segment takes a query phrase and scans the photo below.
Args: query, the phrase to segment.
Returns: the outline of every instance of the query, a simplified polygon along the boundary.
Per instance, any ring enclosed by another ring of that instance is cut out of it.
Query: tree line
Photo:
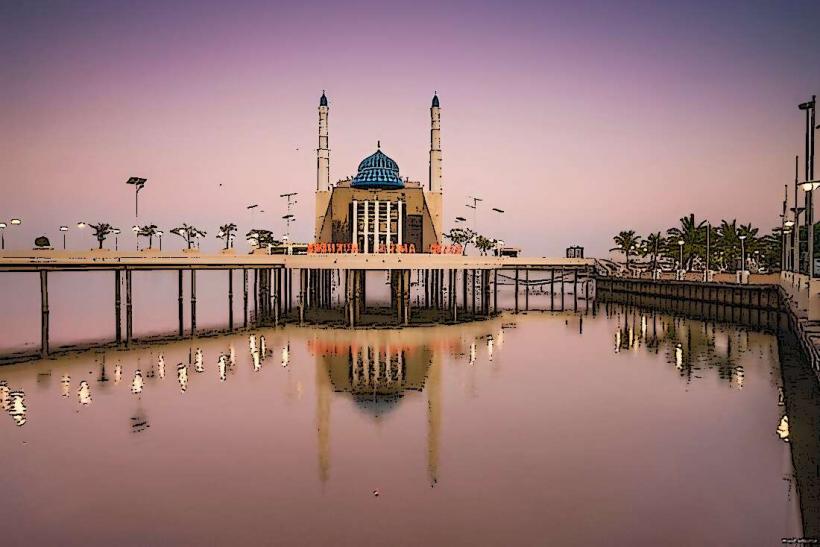
[[[779,227],[764,235],[760,235],[760,230],[750,224],[738,224],[737,220],[722,220],[718,225],[712,225],[705,220],[697,221],[694,214],[680,218],[679,225],[665,230],[651,233],[644,237],[631,230],[623,230],[613,237],[615,246],[612,250],[619,250],[625,255],[627,269],[634,264],[633,259],[640,256],[642,264],[653,270],[671,265],[684,270],[704,270],[707,262],[707,239],[709,268],[713,270],[735,271],[741,268],[742,254],[745,248],[746,269],[753,267],[757,269],[765,268],[771,270],[781,268],[782,238]]]

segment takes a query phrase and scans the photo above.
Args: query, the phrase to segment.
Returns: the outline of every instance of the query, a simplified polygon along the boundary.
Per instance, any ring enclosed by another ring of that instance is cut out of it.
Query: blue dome
[[[404,188],[404,184],[399,175],[399,168],[396,162],[379,150],[374,153],[363,160],[358,167],[358,172],[350,185],[355,188],[390,189],[400,189]]]

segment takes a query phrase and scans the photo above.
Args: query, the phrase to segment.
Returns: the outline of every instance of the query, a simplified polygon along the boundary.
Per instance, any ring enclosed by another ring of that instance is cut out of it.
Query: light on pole
[[[115,251],[118,251],[118,235],[120,234],[121,230],[118,228],[114,228],[112,231],[112,232],[115,236]]]
[[[680,239],[678,242],[680,253],[680,258],[679,262],[680,268],[678,269],[682,270],[684,269],[683,260],[683,252],[684,240]]]
[[[481,197],[469,196],[469,199],[472,200],[472,204],[466,204],[466,207],[473,209],[473,230],[477,232],[478,231],[477,226],[477,207],[479,202],[484,201]]]
[[[68,226],[62,225],[59,228],[60,232],[62,232],[63,245],[63,249],[66,250],[66,233],[69,229]]]
[[[157,231],[156,234],[158,236],[159,246],[159,251],[162,251],[162,238],[164,234],[164,232],[160,230],[161,231]]]
[[[741,284],[743,281],[743,277],[745,273],[746,269],[745,250],[745,243],[746,235],[742,235],[738,236],[741,242]]]
[[[139,240],[138,238],[139,226],[135,225],[133,226],[132,227],[132,232],[135,234],[136,250],[139,251]]]
[[[807,272],[809,277],[813,279],[814,261],[813,253],[814,245],[813,231],[814,225],[813,214],[814,210],[813,203],[813,191],[820,185],[820,181],[814,180],[814,152],[816,100],[814,94],[809,101],[798,105],[798,109],[806,112],[805,143],[805,168],[804,172],[805,180],[801,185],[806,194],[805,199],[805,219],[807,230]]]
[[[135,185],[135,218],[138,218],[138,195],[145,185],[147,181],[147,178],[134,177],[130,177],[126,182],[126,184]]]

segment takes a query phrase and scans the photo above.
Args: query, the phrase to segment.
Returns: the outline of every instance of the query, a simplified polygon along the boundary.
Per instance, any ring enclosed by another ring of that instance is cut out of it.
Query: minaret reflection
[[[158,364],[158,372],[160,379],[164,379],[165,377],[165,362],[163,354],[159,354],[158,361],[157,366]]]
[[[120,383],[122,376],[122,366],[119,362],[115,367],[114,376],[114,384],[117,385]]]
[[[438,353],[433,353],[428,375],[427,390],[427,420],[428,424],[427,435],[427,464],[428,478],[432,488],[438,481],[438,466],[441,425],[441,381],[442,355]],[[492,355],[492,337],[489,338],[490,360]]]

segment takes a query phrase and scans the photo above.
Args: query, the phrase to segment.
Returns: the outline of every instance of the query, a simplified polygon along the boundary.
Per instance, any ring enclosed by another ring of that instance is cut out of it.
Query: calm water
[[[818,396],[792,346],[770,334],[613,305],[600,306],[594,315],[530,313],[463,326],[357,331],[289,327],[118,351],[89,353],[0,368],[4,414],[0,416],[0,445],[3,455],[0,544],[86,545],[207,544],[668,545],[779,545],[780,539],[817,531]]]

